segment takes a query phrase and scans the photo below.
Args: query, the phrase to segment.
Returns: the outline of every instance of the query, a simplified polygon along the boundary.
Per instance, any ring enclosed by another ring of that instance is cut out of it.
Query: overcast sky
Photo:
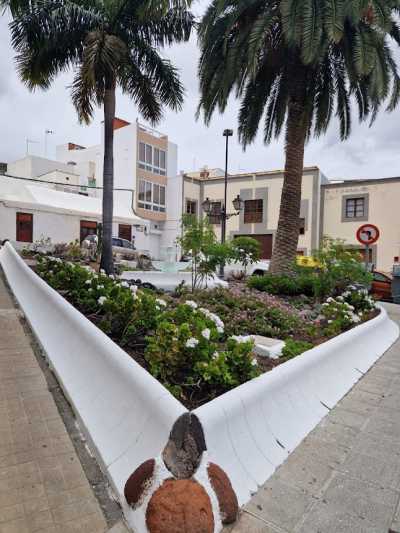
[[[71,74],[61,75],[49,91],[31,93],[19,81],[15,72],[7,16],[0,17],[0,161],[12,161],[25,155],[27,138],[39,142],[30,146],[30,154],[44,155],[44,129],[51,129],[56,133],[48,138],[48,156],[55,157],[55,145],[70,142],[86,145],[99,143],[101,112],[97,112],[92,124],[88,127],[80,125],[70,101],[68,86],[71,81]],[[383,112],[371,129],[366,125],[354,125],[352,138],[342,144],[339,139],[336,124],[332,127],[326,136],[317,141],[311,141],[306,148],[305,165],[317,165],[330,179],[400,176],[400,108],[391,115]],[[233,99],[224,115],[216,115],[208,128],[200,120],[196,122],[195,113],[198,102],[197,60],[199,55],[195,37],[189,43],[175,47],[165,52],[180,70],[186,93],[185,106],[179,114],[167,112],[157,129],[169,135],[170,139],[178,144],[178,170],[192,170],[201,166],[224,167],[224,140],[221,134],[224,128],[233,128],[236,133],[238,105]],[[266,147],[260,135],[244,153],[234,137],[230,152],[230,172],[281,169],[284,163],[283,141],[279,140]],[[135,105],[125,96],[117,94],[117,116],[133,122],[138,115]],[[199,15],[207,4],[208,0],[198,0],[194,10]]]

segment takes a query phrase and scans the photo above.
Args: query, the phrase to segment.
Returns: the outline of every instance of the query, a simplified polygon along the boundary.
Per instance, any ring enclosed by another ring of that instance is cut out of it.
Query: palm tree
[[[158,48],[189,39],[194,19],[188,9],[192,0],[0,0],[0,6],[9,7],[13,17],[10,27],[19,76],[31,91],[37,88],[48,89],[58,73],[73,67],[75,74],[71,89],[73,102],[80,120],[87,123],[91,120],[96,106],[104,106],[103,228],[103,241],[101,266],[108,273],[113,273],[112,238],[113,198],[113,123],[115,112],[117,86],[132,98],[144,118],[154,124],[161,119],[164,104],[174,110],[179,110],[183,102],[183,90],[177,71],[171,63],[159,55]]]
[[[262,117],[264,128],[264,140],[267,145],[285,129],[285,169],[279,219],[271,266],[271,270],[276,273],[291,272],[298,244],[301,189],[305,144],[310,137],[325,133],[334,115],[338,118],[341,140],[347,139],[351,131],[351,102],[356,102],[360,122],[370,117],[372,123],[383,103],[388,99],[387,110],[396,108],[400,94],[400,82],[391,44],[400,45],[400,32],[396,16],[400,13],[400,0],[213,0],[202,20],[199,30],[201,53],[199,68],[201,95],[198,114],[203,110],[206,123],[210,120],[216,108],[223,112],[233,91],[240,100],[239,123],[239,138],[244,148],[255,139]]]

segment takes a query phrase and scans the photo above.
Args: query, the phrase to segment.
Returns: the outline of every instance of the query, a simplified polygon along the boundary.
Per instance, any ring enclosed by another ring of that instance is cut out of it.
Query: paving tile
[[[272,524],[268,524],[247,513],[243,512],[240,517],[237,523],[232,527],[231,531],[235,533],[284,533],[284,529],[274,527]],[[225,531],[229,532],[229,528]]]
[[[391,456],[384,456],[379,458],[361,454],[357,451],[351,453],[345,462],[340,468],[341,472],[355,478],[383,487],[397,489],[400,487],[400,462],[395,462],[391,460]]]
[[[303,490],[291,486],[278,479],[272,479],[264,485],[252,499],[245,509],[253,513],[267,521],[290,531],[292,531],[305,512],[311,507],[315,500],[312,495]]]
[[[361,520],[366,520],[375,525],[382,532],[388,529],[398,501],[398,492],[373,485],[364,481],[350,478],[338,472],[332,480],[323,497],[323,500],[336,509],[340,509],[342,512],[358,518]]]
[[[296,529],[296,533],[385,533],[381,530],[376,529],[375,525],[364,519],[362,520],[347,513],[340,507],[329,505],[323,502],[319,502],[312,510],[312,512],[307,516],[302,524]]]

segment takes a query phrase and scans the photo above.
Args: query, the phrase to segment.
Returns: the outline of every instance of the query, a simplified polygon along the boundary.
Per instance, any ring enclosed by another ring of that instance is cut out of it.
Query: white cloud
[[[41,144],[31,146],[31,152],[42,156],[44,148],[44,131],[48,128],[54,130],[55,134],[49,138],[49,155],[54,155],[55,145],[71,141],[86,145],[97,144],[100,132],[101,110],[97,111],[92,125],[88,127],[79,125],[71,102],[68,88],[72,75],[66,74],[59,77],[49,91],[31,93],[20,82],[15,71],[6,17],[1,17],[0,22],[0,115],[1,119],[0,148],[0,161],[8,161],[24,156],[26,138],[38,140]],[[397,155],[400,129],[399,118],[400,109],[390,115],[382,113],[372,128],[354,123],[353,136],[345,143],[340,142],[337,128],[332,126],[325,137],[311,141],[306,148],[305,165],[318,165],[327,176],[333,178],[400,176],[400,159]],[[166,133],[179,147],[179,169],[191,170],[203,165],[224,167],[224,141],[221,130],[228,127],[237,130],[238,103],[232,100],[224,116],[216,115],[208,128],[200,120],[196,122],[195,114],[198,103],[197,63],[199,55],[195,35],[189,43],[173,47],[165,52],[175,63],[180,70],[186,90],[184,109],[178,114],[167,111],[158,129]],[[244,153],[236,138],[232,139],[230,153],[230,171],[249,170],[270,170],[284,167],[284,144],[282,139],[265,147],[260,134],[255,142]],[[131,121],[135,120],[137,113],[135,106],[127,97],[117,94],[117,115]],[[208,2],[201,0],[195,6],[196,13],[201,13]]]

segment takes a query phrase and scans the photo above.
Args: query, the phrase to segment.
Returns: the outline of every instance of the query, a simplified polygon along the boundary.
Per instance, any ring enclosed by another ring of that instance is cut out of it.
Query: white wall
[[[16,212],[33,213],[33,241],[39,240],[43,237],[45,238],[50,237],[53,243],[70,242],[80,238],[80,217],[61,214],[41,212],[36,210],[23,208],[10,207],[6,207],[0,202],[0,240],[8,239],[12,241],[16,241]]]

